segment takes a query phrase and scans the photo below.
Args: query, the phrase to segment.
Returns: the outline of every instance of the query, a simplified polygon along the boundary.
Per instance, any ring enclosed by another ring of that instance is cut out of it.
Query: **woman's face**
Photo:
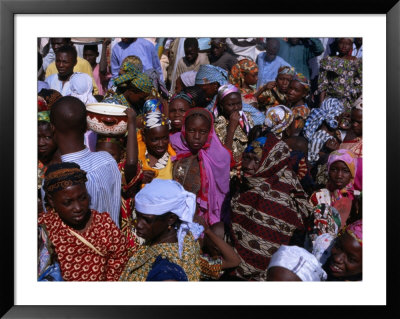
[[[68,187],[53,194],[48,196],[50,204],[55,210],[63,221],[63,222],[72,227],[77,229],[81,228],[86,225],[87,221],[90,216],[89,205],[89,196],[85,184],[78,185],[73,185]]]
[[[96,146],[96,151],[105,151],[109,153],[116,161],[118,163],[120,162],[121,158],[121,149],[117,144],[110,142],[98,142]]]
[[[51,129],[50,125],[39,125],[38,128],[38,153],[39,157],[46,157],[52,154],[56,151],[57,147],[52,130]]]
[[[222,114],[225,118],[229,120],[230,116],[233,112],[237,112],[242,110],[242,99],[240,94],[238,93],[230,93],[222,99],[221,104]]]
[[[341,55],[346,55],[352,50],[353,44],[353,43],[350,39],[346,38],[340,38],[338,42],[338,50]]]
[[[182,99],[177,99],[173,100],[169,105],[169,116],[168,116],[171,121],[171,126],[174,132],[175,131],[181,131],[181,130],[183,123],[183,119],[184,115],[189,108],[190,107],[188,102]]]
[[[257,84],[258,78],[258,71],[251,71],[253,72],[246,73],[244,77],[244,82],[248,85],[253,85]]]
[[[136,210],[136,218],[135,227],[137,231],[137,235],[142,238],[143,238],[147,241],[151,241],[153,242],[158,240],[162,238],[164,234],[168,232],[168,219],[163,216],[151,215],[143,214]]]
[[[353,109],[351,115],[351,123],[353,132],[355,133],[357,137],[361,137],[362,135],[362,111],[358,109]]]
[[[169,140],[169,130],[166,125],[162,125],[154,128],[144,130],[144,135],[143,135],[147,150],[150,154],[157,158],[160,158],[167,152]]]
[[[290,83],[293,77],[292,75],[286,74],[279,74],[276,79],[276,83],[278,88],[281,93],[287,93],[289,86]]]
[[[297,102],[305,98],[306,94],[306,90],[304,86],[298,81],[296,80],[292,80],[289,85],[287,92],[287,100],[292,104]]]
[[[211,123],[202,116],[191,116],[186,119],[185,128],[185,139],[191,152],[196,155],[203,147],[207,141],[208,137],[211,127]]]
[[[332,163],[329,170],[329,180],[332,182],[334,189],[343,189],[350,181],[352,177],[351,173],[347,165],[342,161],[337,161],[333,163]]]
[[[248,153],[244,153],[242,159],[242,170],[244,174],[245,178],[247,176],[251,176],[255,174],[260,165],[260,160],[255,153],[249,152]]]
[[[346,232],[344,234],[338,237],[331,251],[331,256],[329,260],[329,269],[333,277],[346,277],[361,274],[362,272],[362,248],[360,244],[351,236]]]

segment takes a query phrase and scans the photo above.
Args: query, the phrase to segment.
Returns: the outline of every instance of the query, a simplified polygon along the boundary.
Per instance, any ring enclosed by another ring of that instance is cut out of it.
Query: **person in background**
[[[96,62],[97,58],[99,55],[98,49],[98,45],[85,45],[83,48],[83,58],[89,62],[92,68],[94,78],[99,91],[99,95],[104,96],[107,90],[108,85],[111,75],[109,68],[107,64],[107,59],[106,55],[107,47],[110,43],[110,39],[104,39],[102,46],[102,50],[101,54],[100,63]]]
[[[181,131],[183,124],[183,119],[185,114],[192,106],[193,101],[188,95],[183,92],[182,93],[176,94],[171,98],[169,106],[169,113],[168,117],[171,122],[171,126],[170,135]]]
[[[211,65],[220,67],[228,72],[230,72],[232,68],[238,61],[236,57],[227,50],[226,38],[211,38],[211,46],[210,53],[208,56]]]
[[[191,70],[193,71],[188,71],[183,73],[177,78],[175,86],[175,93],[178,94],[183,90],[187,88],[187,87],[191,87],[195,85],[195,79],[197,72],[198,71]]]
[[[242,59],[230,69],[229,82],[233,84],[238,88],[239,88],[241,93],[243,102],[251,105],[258,108],[258,104],[257,97],[260,94],[256,90],[256,86],[258,78],[258,67],[256,63],[248,59]]]
[[[181,74],[185,72],[192,71],[198,71],[201,65],[206,64],[210,64],[206,53],[199,53],[199,46],[197,38],[186,38],[184,42],[184,46],[185,56],[180,59],[177,64],[176,73],[175,77],[178,79]]]
[[[47,79],[51,75],[59,72],[56,66],[56,62],[55,60],[57,52],[61,47],[66,46],[71,46],[75,48],[72,43],[70,38],[50,38],[51,47],[54,52],[54,56],[51,62],[46,69],[45,76]],[[77,56],[76,59],[76,64],[74,65],[73,72],[79,72],[88,74],[92,78],[93,84],[93,90],[94,90],[93,94],[95,95],[100,94],[93,75],[92,68],[88,61],[84,59]]]
[[[324,52],[324,48],[321,42],[318,38],[288,38],[288,40],[279,39],[280,47],[277,55],[283,59],[288,63],[295,68],[296,72],[304,75],[309,80],[310,76],[309,60],[315,57],[320,55]]]

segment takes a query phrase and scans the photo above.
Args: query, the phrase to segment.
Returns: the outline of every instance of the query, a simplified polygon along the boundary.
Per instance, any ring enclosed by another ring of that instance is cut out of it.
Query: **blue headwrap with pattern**
[[[228,72],[225,70],[219,67],[208,64],[204,64],[206,65],[201,65],[196,75],[195,82],[195,84],[208,84],[212,83],[217,82],[221,85],[227,84],[228,82]]]

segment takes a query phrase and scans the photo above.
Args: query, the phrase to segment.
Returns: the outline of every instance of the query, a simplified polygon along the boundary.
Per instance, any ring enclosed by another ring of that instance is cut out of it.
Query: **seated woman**
[[[328,260],[323,267],[328,276],[327,281],[362,281],[362,220],[358,220],[351,224],[341,231],[335,241],[330,253],[331,254]]]
[[[322,266],[315,256],[303,248],[296,246],[281,245],[277,251],[272,256],[268,267],[267,276],[267,281],[323,281],[327,279],[327,274],[322,268]]]
[[[230,71],[229,82],[234,85],[239,89],[242,96],[243,102],[249,104],[253,106],[258,107],[257,97],[255,96],[256,92],[256,86],[258,78],[258,67],[256,63],[251,60],[247,59],[243,59],[234,65]]]
[[[263,137],[259,137],[247,147],[243,156],[242,169],[243,173],[242,180],[232,192],[234,193],[231,203],[232,210],[231,221],[232,219],[231,232],[232,242],[242,261],[233,274],[243,280],[266,280],[267,268],[271,257],[281,245],[294,245],[303,246],[307,227],[307,222],[312,209],[306,198],[307,196],[303,190],[295,174],[291,169],[289,148],[286,143],[276,138],[274,134],[268,133]]]
[[[339,149],[332,152],[329,156],[327,164],[328,172],[328,179],[327,188],[320,189],[311,196],[310,201],[314,206],[321,204],[324,204],[335,207],[339,212],[342,226],[346,225],[355,196],[354,183],[355,172],[357,167],[357,159],[351,151],[343,149]]]
[[[168,117],[171,122],[171,126],[170,135],[175,133],[180,132],[183,124],[183,118],[188,109],[192,106],[193,101],[189,95],[183,92],[181,92],[172,96],[170,100],[169,107],[169,112]]]
[[[196,194],[198,207],[197,215],[203,216],[207,224],[210,225],[221,221],[222,208],[224,200],[229,190],[229,175],[231,160],[231,156],[229,152],[221,143],[215,133],[213,125],[213,119],[211,113],[204,109],[200,108],[192,108],[185,114],[184,121],[181,132],[175,134],[170,137],[171,143],[177,155],[174,158],[173,179],[179,182],[186,190]]]
[[[287,94],[290,83],[296,73],[293,67],[285,66],[281,66],[278,71],[278,73],[275,81],[269,82],[261,87],[259,89],[255,95],[258,101],[259,109],[265,112],[267,110],[272,106],[283,105],[287,105]]]
[[[196,240],[203,231],[203,227],[193,222],[193,218],[196,208],[196,199],[195,195],[186,191],[177,181],[155,179],[144,187],[135,197],[135,206],[137,218],[135,225],[139,236],[147,240],[130,259],[120,277],[119,281],[145,281],[149,274],[158,256],[165,258],[183,268],[184,271],[189,281],[196,281],[200,280],[200,265],[199,261],[200,253],[199,243]]]
[[[238,88],[231,84],[222,85],[218,90],[217,108],[214,109],[214,118],[215,116],[214,128],[217,135],[223,145],[232,152],[233,157],[237,165],[240,163],[242,154],[248,143],[248,135],[254,124],[250,113],[242,111],[242,99]]]
[[[52,209],[46,213],[39,214],[38,223],[40,230],[44,232],[55,251],[61,270],[63,280],[68,281],[117,281],[128,259],[125,239],[118,228],[114,223],[109,214],[105,212],[100,213],[89,209],[89,197],[85,184],[87,180],[85,172],[75,163],[65,162],[49,166],[45,175],[44,187],[46,198]]]

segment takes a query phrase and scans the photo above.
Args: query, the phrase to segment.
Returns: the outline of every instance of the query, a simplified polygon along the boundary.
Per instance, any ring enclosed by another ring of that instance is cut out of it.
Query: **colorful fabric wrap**
[[[165,281],[169,280],[178,281],[189,281],[186,274],[182,267],[176,264],[169,261],[168,258],[163,258],[160,254],[154,262],[150,271],[147,276],[146,281]]]
[[[201,65],[196,75],[195,82],[195,84],[208,84],[217,82],[221,85],[227,84],[228,80],[228,75],[227,71],[219,67],[208,64],[204,64],[206,65]]]
[[[148,101],[147,99],[143,106],[143,113],[145,114],[151,112],[162,112],[162,102],[158,99],[149,99]]]
[[[143,123],[145,127],[145,129],[149,129],[161,126],[168,126],[169,129],[171,129],[170,120],[162,113],[158,111],[154,111],[156,112],[150,112],[145,114],[143,121]]]
[[[218,90],[218,100],[222,102],[223,98],[232,93],[236,93],[240,94],[240,92],[238,88],[235,85],[231,84],[225,84],[221,86],[220,86]]]
[[[120,70],[124,71],[125,73],[136,72],[134,73],[143,72],[143,65],[139,57],[135,56],[129,56],[125,58],[120,68]]]
[[[302,281],[323,281],[327,279],[327,275],[323,269],[320,263],[315,256],[303,248],[296,246],[292,246],[282,245],[272,256],[269,264],[268,269],[275,267],[282,267],[286,269],[297,275]]]
[[[256,154],[259,159],[261,159],[262,155],[263,148],[266,142],[267,138],[268,137],[259,137],[252,141],[251,143],[245,150],[244,152],[246,153],[250,153],[251,152]]]
[[[145,185],[135,196],[135,206],[136,210],[143,214],[150,215],[155,215],[159,216],[170,212],[176,215],[181,222],[180,226],[177,232],[179,251],[179,255],[182,256],[184,238],[189,231],[196,241],[204,230],[204,227],[192,221],[196,210],[196,195],[190,192],[187,192],[178,182],[171,180],[153,179],[150,183]]]
[[[182,99],[189,103],[190,106],[194,105],[193,104],[193,100],[190,94],[188,94],[182,91],[182,92],[175,94],[171,97],[170,102],[170,103],[175,100],[178,99]]]
[[[293,80],[295,80],[301,83],[305,88],[307,93],[310,91],[310,84],[307,78],[301,73],[297,73],[293,78]]]
[[[51,123],[50,122],[50,111],[40,111],[42,112],[38,112],[38,121],[43,121]]]
[[[87,181],[86,172],[80,169],[80,167],[78,164],[70,162],[65,162],[54,164],[49,166],[45,174],[44,186],[43,186],[45,193],[53,193],[64,189],[70,186],[83,184]]]
[[[349,150],[345,149],[339,149],[330,153],[327,163],[328,172],[329,171],[332,164],[337,161],[343,161],[347,166],[350,171],[352,176],[352,181],[355,177],[355,175],[357,167],[357,158],[354,153]]]
[[[265,120],[265,124],[273,133],[278,134],[282,133],[285,129],[289,127],[293,120],[294,119],[292,111],[287,107],[283,105],[276,105],[278,106],[271,107],[267,110]]]
[[[278,70],[278,75],[285,74],[292,75],[292,76],[296,75],[295,68],[293,67],[285,66],[281,66]]]
[[[337,128],[338,124],[337,120],[335,118],[345,111],[343,104],[338,99],[334,98],[328,98],[324,100],[319,108],[312,109],[305,123],[304,135],[309,141],[312,136],[317,130],[321,125],[324,120],[332,129]]]
[[[61,92],[60,94],[57,90],[51,89],[42,89],[38,94],[38,96],[42,97],[46,102],[47,104],[47,109],[51,109],[52,105],[60,98],[62,97]]]
[[[314,163],[318,161],[319,157],[319,152],[324,145],[329,139],[334,138],[333,136],[329,135],[326,131],[322,130],[319,130],[313,134],[309,140],[308,147],[308,159],[310,163]]]
[[[256,63],[248,59],[243,59],[233,66],[230,72],[229,78],[229,82],[239,88],[242,88],[244,83],[244,77],[248,74],[258,73],[258,67]]]
[[[362,246],[362,220],[358,220],[353,223],[347,226],[342,232],[346,232],[351,236]]]
[[[148,93],[152,93],[153,83],[150,77],[146,74],[141,72],[134,68],[131,71],[121,75],[114,79],[114,84],[119,87],[127,86],[128,84],[132,85],[143,92]]]

